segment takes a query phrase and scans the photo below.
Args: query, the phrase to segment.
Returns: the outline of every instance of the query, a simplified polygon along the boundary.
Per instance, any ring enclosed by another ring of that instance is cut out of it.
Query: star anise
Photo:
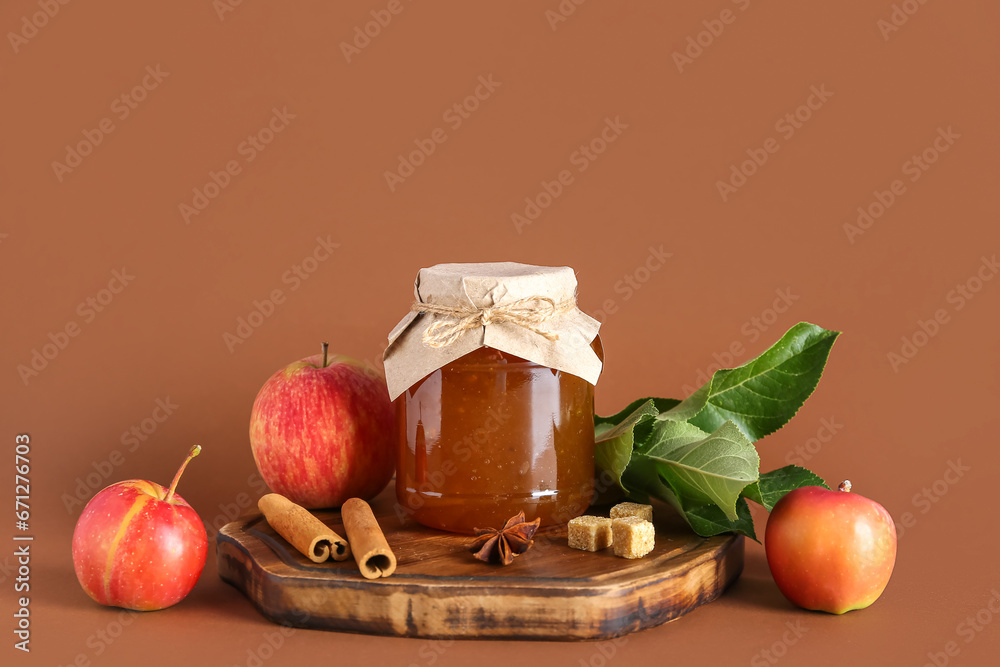
[[[532,538],[540,524],[540,517],[531,522],[525,522],[524,512],[522,511],[515,516],[507,520],[502,529],[489,528],[485,529],[475,528],[477,537],[470,549],[477,559],[486,562],[499,563],[503,565],[510,565],[516,556],[522,554],[530,548],[533,542]]]

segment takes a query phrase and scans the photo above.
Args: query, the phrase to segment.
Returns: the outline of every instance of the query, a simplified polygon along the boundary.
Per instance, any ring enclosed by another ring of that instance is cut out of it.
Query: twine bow
[[[429,346],[439,348],[450,345],[468,330],[493,323],[508,322],[518,325],[551,341],[559,339],[558,335],[539,326],[555,315],[570,310],[576,306],[575,298],[559,302],[547,297],[533,296],[500,305],[478,308],[474,306],[449,306],[416,302],[411,307],[411,311],[429,313],[443,316],[447,319],[440,319],[426,329],[423,335],[423,342]]]

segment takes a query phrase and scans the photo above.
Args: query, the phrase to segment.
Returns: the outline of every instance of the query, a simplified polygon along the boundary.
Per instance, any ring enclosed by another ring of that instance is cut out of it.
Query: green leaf
[[[763,354],[741,366],[716,372],[710,381],[684,400],[651,398],[636,400],[615,416],[595,418],[597,487],[644,503],[655,497],[672,505],[700,536],[734,531],[756,539],[746,497],[759,502],[769,510],[787,491],[802,485],[823,484],[822,479],[803,469],[792,466],[759,475],[759,457],[752,443],[784,426],[815,389],[839,332],[828,331],[810,323],[798,323]]]
[[[758,357],[736,368],[717,371],[711,380],[682,402],[660,416],[665,419],[690,422],[706,431],[713,431],[731,419],[754,442],[784,426],[813,392],[821,376],[832,346],[839,334],[802,321],[794,326],[774,345]]]
[[[651,414],[658,414],[667,411],[680,403],[679,400],[650,397],[635,400],[618,413],[609,417],[605,417],[595,416],[595,427],[598,434],[598,439],[600,439],[600,433],[605,430],[610,426],[614,426],[620,424],[635,412],[641,408],[646,408],[650,401],[654,409]]]
[[[643,419],[652,420],[658,411],[652,398],[641,401],[637,401],[621,412],[610,418],[596,418],[595,432],[596,436],[595,456],[597,504],[612,502],[628,492],[622,482],[622,474],[630,463],[634,446],[634,429],[637,423]]]
[[[736,503],[737,519],[733,521],[729,520],[718,506],[712,505],[702,505],[685,510],[683,515],[694,531],[703,538],[729,532],[741,533],[757,541],[753,520],[748,504],[744,498],[740,498]]]
[[[622,480],[624,487],[628,489],[628,497],[634,501],[649,504],[651,498],[656,498],[671,504],[682,514],[683,508],[673,491],[662,478],[659,474],[656,462],[639,452],[634,452],[631,464],[623,475]]]
[[[737,520],[731,522],[719,507],[712,505],[695,505],[686,507],[666,482],[662,479],[657,471],[656,462],[639,453],[635,453],[632,466],[627,469],[624,482],[631,492],[630,497],[637,502],[649,503],[651,498],[656,498],[668,503],[683,517],[696,534],[705,537],[731,532],[740,533],[757,540],[750,510],[744,498],[738,499],[736,503]]]
[[[743,492],[743,496],[764,506],[769,513],[778,501],[787,493],[797,488],[808,486],[820,486],[824,488],[829,488],[823,479],[808,469],[793,465],[789,465],[760,475],[758,482],[748,485]]]
[[[648,445],[641,448],[642,454],[656,462],[659,474],[682,499],[684,505],[715,503],[731,522],[737,519],[736,503],[744,487],[759,479],[759,457],[755,448],[734,423],[726,422],[712,434],[706,434],[690,424],[659,419],[653,426]]]
[[[646,398],[634,401],[618,413],[609,417],[595,416],[595,504],[606,504],[619,500],[628,495],[628,489],[622,481],[622,475],[630,462],[635,441],[634,430],[645,421],[651,421],[652,417],[677,405],[680,401],[674,399]]]
[[[645,432],[638,434],[638,439],[641,443],[638,449],[642,453],[650,456],[667,457],[676,450],[683,447],[706,439],[710,434],[693,425],[686,422],[678,422],[662,420],[658,417],[648,424],[648,434]]]

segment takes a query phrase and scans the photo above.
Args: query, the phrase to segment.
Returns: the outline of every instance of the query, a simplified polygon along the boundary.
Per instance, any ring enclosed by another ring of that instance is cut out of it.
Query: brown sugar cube
[[[654,549],[654,527],[652,523],[635,516],[629,516],[612,520],[613,543],[615,556],[632,559],[642,557]]]
[[[613,507],[610,512],[611,519],[622,518],[630,516],[635,516],[647,521],[652,521],[652,506],[629,502],[624,502]]]
[[[568,546],[572,548],[589,551],[596,551],[604,549],[612,545],[613,540],[612,525],[612,519],[593,516],[581,516],[571,520],[568,525]]]

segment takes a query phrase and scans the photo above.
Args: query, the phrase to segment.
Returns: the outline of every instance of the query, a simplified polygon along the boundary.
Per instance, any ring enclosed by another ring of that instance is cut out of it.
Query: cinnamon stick
[[[348,542],[334,532],[307,510],[279,494],[272,493],[262,496],[257,505],[273,529],[300,552],[314,562],[321,563],[331,557],[337,561],[343,561],[350,557],[351,549]]]
[[[351,498],[342,505],[342,519],[347,536],[352,546],[352,551],[361,573],[367,580],[390,576],[396,570],[396,560],[368,503],[358,498]]]

